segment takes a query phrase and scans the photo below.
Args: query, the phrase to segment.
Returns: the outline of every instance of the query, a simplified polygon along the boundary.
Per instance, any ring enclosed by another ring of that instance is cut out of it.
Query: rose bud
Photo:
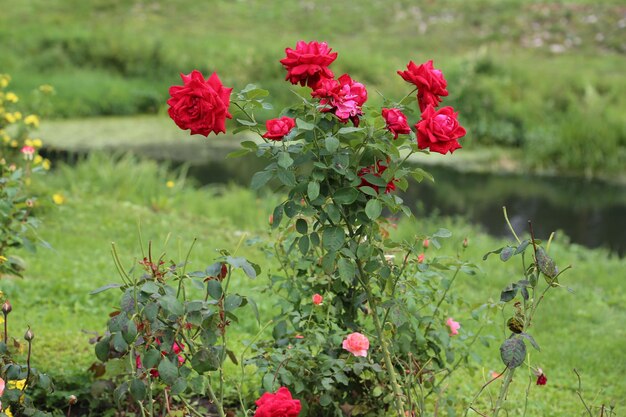
[[[24,336],[24,339],[29,342],[33,340],[34,338],[34,334],[30,328],[29,327]]]
[[[9,301],[8,300],[3,304],[2,309],[2,311],[5,316],[9,314],[12,310],[12,307]]]
[[[70,395],[68,398],[68,403],[69,405],[73,405],[77,403],[77,397],[74,395]]]

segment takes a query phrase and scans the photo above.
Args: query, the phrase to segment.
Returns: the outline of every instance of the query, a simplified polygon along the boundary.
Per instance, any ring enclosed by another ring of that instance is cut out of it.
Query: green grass
[[[96,153],[75,167],[62,166],[35,184],[47,201],[52,193],[61,192],[68,199],[64,205],[54,207],[49,203],[39,209],[45,225],[40,230],[41,237],[50,243],[53,249],[40,248],[36,254],[20,253],[29,264],[24,279],[2,279],[1,288],[10,298],[15,311],[10,316],[12,334],[20,337],[29,323],[36,335],[33,361],[35,366],[68,383],[85,378],[86,370],[96,358],[83,330],[103,332],[108,316],[118,302],[119,293],[112,291],[93,296],[88,292],[105,284],[119,281],[110,254],[110,242],[115,242],[123,264],[128,268],[139,259],[138,229],[140,224],[143,242],[152,241],[159,250],[167,239],[168,258],[182,260],[192,239],[198,239],[191,256],[192,268],[201,269],[212,262],[218,248],[234,249],[244,234],[251,238],[268,236],[266,221],[278,198],[270,195],[259,196],[235,186],[194,187],[154,162],[141,162],[129,156],[114,161]],[[621,278],[626,274],[626,263],[601,250],[589,250],[557,241],[553,243],[551,253],[561,267],[571,263],[574,267],[562,281],[575,292],[554,291],[541,307],[533,332],[542,349],[541,353],[532,353],[534,362],[540,364],[548,376],[548,385],[541,387],[532,386],[529,414],[545,416],[580,415],[582,408],[575,395],[576,380],[571,368],[577,367],[582,374],[586,398],[596,405],[616,402],[619,412],[625,405],[626,392],[624,355],[626,335],[623,324],[626,320],[626,297],[621,289]],[[432,233],[441,227],[449,227],[455,234],[440,252],[454,254],[464,236],[469,236],[468,258],[476,260],[482,270],[478,276],[460,281],[457,289],[473,306],[498,299],[500,290],[521,273],[512,260],[504,264],[494,256],[485,262],[480,261],[484,252],[502,246],[504,241],[490,237],[461,221],[427,218],[414,223],[403,222],[395,238],[411,238],[414,234]],[[264,275],[253,281],[239,277],[234,283],[236,290],[255,298],[265,319],[271,318],[274,302],[260,292],[268,278]],[[491,347],[476,350],[485,372],[502,368],[497,347],[503,336],[500,316],[483,331],[496,337]],[[460,390],[459,398],[468,399],[481,385],[481,376],[460,375],[452,381]],[[519,415],[526,379],[519,375],[514,382],[510,415]],[[255,246],[241,245],[240,254],[260,263],[265,271],[274,268],[271,262]],[[236,330],[237,338],[244,339],[257,332],[256,324],[250,315]],[[468,311],[456,310],[453,315],[466,329],[475,328]],[[164,182],[175,179],[176,186],[169,190]],[[248,381],[254,387],[254,374]]]

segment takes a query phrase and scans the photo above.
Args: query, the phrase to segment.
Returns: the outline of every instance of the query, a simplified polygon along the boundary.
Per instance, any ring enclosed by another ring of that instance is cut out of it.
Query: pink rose
[[[433,67],[433,60],[429,61],[418,66],[411,60],[407,66],[407,71],[396,71],[404,80],[413,84],[417,87],[418,91],[417,99],[419,103],[420,111],[424,111],[429,104],[436,108],[442,100],[439,96],[447,96],[448,92],[446,89],[447,83],[441,71]]]
[[[267,132],[262,136],[265,138],[276,141],[280,141],[296,126],[295,119],[285,116],[275,119],[271,119],[266,121],[266,126]]]
[[[429,247],[430,243],[428,239],[424,239],[422,244],[423,246],[423,248],[427,249]]]
[[[411,130],[408,124],[407,118],[399,109],[395,108],[388,109],[383,107],[382,111],[382,115],[385,120],[387,129],[394,135],[394,139],[398,139],[397,138],[399,134],[409,134]]]
[[[264,393],[255,403],[258,407],[253,417],[297,417],[301,410],[301,405],[299,400],[293,398],[287,387],[280,387],[276,393]]]
[[[367,91],[364,85],[355,81],[347,74],[343,74],[338,80],[324,80],[319,83],[318,87],[312,92],[312,96],[320,98],[320,104],[328,106],[321,111],[334,113],[344,124],[350,119],[356,127],[359,125],[359,118],[362,114],[362,107],[367,99]]]
[[[24,146],[21,148],[21,152],[26,160],[33,160],[35,151],[35,148],[31,146]]]
[[[429,105],[421,116],[422,119],[416,124],[418,148],[421,149],[429,148],[431,152],[437,152],[443,154],[453,151],[461,147],[457,140],[466,134],[466,130],[458,123],[458,113],[455,113],[452,107],[444,107],[436,111],[433,106]]]
[[[192,134],[199,134],[207,136],[212,132],[217,133],[225,133],[225,120],[232,117],[228,110],[230,95],[232,88],[224,88],[217,74],[213,73],[209,79],[205,80],[202,74],[198,70],[194,70],[188,75],[181,74],[184,86],[170,86],[169,93],[171,98],[167,100],[169,115],[182,130],[190,129]]]
[[[322,304],[323,300],[323,297],[319,294],[314,294],[312,298],[312,300],[313,304],[318,305]]]
[[[367,357],[367,351],[369,348],[369,341],[367,337],[360,333],[356,332],[349,335],[344,340],[342,344],[343,349],[347,350],[355,356]]]
[[[279,61],[287,71],[287,80],[294,84],[306,85],[314,89],[320,81],[322,79],[335,77],[328,67],[337,57],[337,53],[331,53],[331,49],[326,42],[318,42],[314,41],[307,43],[303,41],[298,41],[295,50],[286,47],[286,58]]]
[[[418,255],[417,259],[418,263],[423,263],[425,259],[425,255],[426,254],[422,253]]]
[[[450,334],[451,336],[459,334],[458,329],[461,327],[459,323],[455,321],[451,318],[448,318],[446,325],[449,326],[450,330]]]

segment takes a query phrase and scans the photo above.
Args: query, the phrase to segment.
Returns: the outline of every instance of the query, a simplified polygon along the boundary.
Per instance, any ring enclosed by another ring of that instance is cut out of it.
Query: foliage
[[[46,374],[38,371],[35,367],[31,366],[32,347],[35,336],[30,327],[26,331],[23,338],[25,343],[13,337],[9,338],[8,332],[9,320],[13,307],[2,293],[0,299],[3,303],[1,320],[4,328],[2,341],[0,341],[0,415],[8,417],[25,415],[37,417],[43,417],[50,415],[38,409],[42,404],[34,404],[32,396],[33,388],[50,392],[54,389],[50,377]],[[17,357],[27,348],[26,364],[20,363]]]
[[[30,138],[32,131],[38,128],[41,119],[35,114],[23,115],[24,107],[16,94],[8,90],[10,79],[8,75],[0,74],[0,277],[5,274],[20,275],[24,267],[22,259],[8,253],[23,246],[34,251],[34,245],[31,240],[34,230],[40,222],[31,214],[38,201],[29,189],[32,173],[49,169],[51,163],[38,154],[38,150],[42,145],[42,141],[37,138]],[[47,87],[41,86],[39,93],[47,94]]]
[[[141,276],[123,270],[114,249],[114,254],[123,284],[110,284],[93,291],[93,295],[116,287],[123,291],[119,306],[111,315],[105,335],[96,339],[95,354],[102,363],[92,365],[92,371],[98,376],[105,376],[117,382],[112,396],[116,404],[124,410],[139,408],[142,415],[156,416],[168,412],[176,407],[171,401],[175,398],[181,399],[186,409],[195,409],[185,400],[186,394],[202,395],[206,393],[223,415],[225,384],[224,366],[227,358],[238,364],[235,354],[227,343],[229,330],[238,322],[237,310],[249,304],[258,321],[258,310],[252,298],[228,291],[232,274],[239,269],[250,278],[255,278],[260,272],[259,266],[223,250],[218,260],[202,271],[186,272],[187,261],[179,263],[170,261],[166,264],[165,252],[157,258],[153,256],[150,244],[147,255],[139,262],[143,271]],[[201,298],[196,298],[199,289]]]

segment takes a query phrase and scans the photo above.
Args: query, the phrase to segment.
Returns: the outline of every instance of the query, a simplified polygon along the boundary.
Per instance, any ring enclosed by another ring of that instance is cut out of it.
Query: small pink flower
[[[299,334],[296,334],[294,337],[297,339],[304,339],[304,336]]]
[[[343,349],[347,350],[355,356],[367,357],[367,351],[369,348],[369,341],[367,337],[360,333],[356,332],[349,335],[344,340],[342,344]]]
[[[314,294],[312,298],[312,300],[313,304],[317,305],[321,305],[323,301],[323,297],[319,294]]]
[[[423,247],[423,248],[427,249],[429,247],[430,243],[428,239],[424,239],[422,243]]]
[[[448,318],[446,325],[450,327],[450,334],[451,336],[459,334],[458,329],[461,327],[459,323],[453,320],[453,318]]]
[[[21,149],[21,153],[23,154],[25,159],[30,160],[32,160],[34,156],[35,150],[35,148],[31,146],[23,146]]]
[[[417,259],[418,261],[418,263],[423,263],[425,258],[425,254],[424,253],[420,253],[422,254],[419,254]]]

